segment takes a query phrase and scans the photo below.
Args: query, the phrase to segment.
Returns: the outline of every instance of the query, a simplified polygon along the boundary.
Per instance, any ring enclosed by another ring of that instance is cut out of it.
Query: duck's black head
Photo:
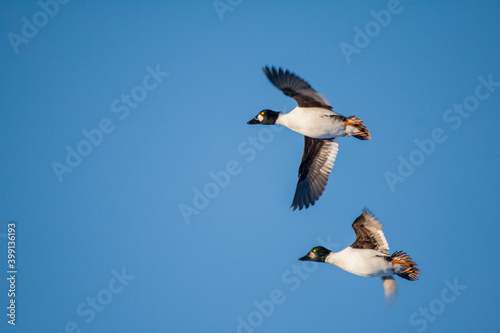
[[[265,109],[267,110],[263,110],[257,114],[257,116],[251,120],[246,123],[248,124],[259,124],[270,125],[275,124],[280,114],[280,112],[269,110]]]
[[[299,258],[299,260],[304,261],[310,261],[325,262],[326,258],[331,252],[331,251],[321,246],[317,246],[313,248],[312,248],[307,255],[301,258]]]

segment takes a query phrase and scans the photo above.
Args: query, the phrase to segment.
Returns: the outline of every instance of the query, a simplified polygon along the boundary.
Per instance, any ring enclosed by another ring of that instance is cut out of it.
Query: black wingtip
[[[299,198],[296,194],[290,208],[293,208],[293,212],[294,211],[298,208],[299,212],[303,209],[307,209],[311,206],[315,206],[316,200],[310,194]]]
[[[262,68],[264,72],[267,77],[270,77],[277,74],[274,74],[278,72],[278,71],[275,66],[271,66],[267,65]]]
[[[266,65],[262,68],[266,76],[273,82],[272,78],[276,78],[274,80],[278,77],[285,75],[294,75],[290,70],[282,68],[283,67],[272,66]]]

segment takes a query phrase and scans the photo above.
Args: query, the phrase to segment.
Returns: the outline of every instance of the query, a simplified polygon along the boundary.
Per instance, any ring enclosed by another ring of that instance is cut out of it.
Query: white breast
[[[344,129],[345,125],[341,122],[338,122],[336,118],[330,117],[338,114],[330,110],[319,108],[303,108],[297,107],[287,114],[281,114],[277,119],[276,124],[280,124],[285,126],[290,129],[303,135],[308,136],[313,138],[324,139],[342,136],[347,134]]]
[[[330,253],[326,259],[326,262],[333,264],[344,270],[356,275],[367,277],[386,276],[393,275],[394,273],[391,263],[384,259],[385,255],[379,251],[367,249],[354,249],[348,246],[347,248],[337,253]]]

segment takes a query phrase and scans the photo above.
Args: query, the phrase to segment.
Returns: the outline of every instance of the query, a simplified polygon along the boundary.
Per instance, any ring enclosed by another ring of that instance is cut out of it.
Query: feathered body
[[[286,95],[294,99],[297,103],[297,107],[290,112],[285,114],[270,110],[263,110],[247,124],[282,125],[305,136],[304,151],[299,169],[299,178],[292,206],[295,209],[307,208],[318,200],[325,188],[338,151],[338,144],[335,138],[348,136],[352,136],[362,140],[369,140],[371,137],[368,129],[361,120],[354,116],[346,117],[333,111],[332,107],[326,98],[313,89],[308,83],[293,73],[280,69],[265,67],[264,71],[269,80]]]
[[[388,300],[394,299],[397,291],[397,285],[392,275],[397,275],[405,279],[412,281],[418,280],[420,273],[415,262],[405,253],[401,251],[397,251],[389,255],[389,245],[382,231],[382,225],[369,211],[365,211],[353,222],[352,226],[356,234],[356,239],[352,245],[339,252],[333,252],[321,246],[314,247],[307,255],[299,259],[303,261],[315,261],[329,263],[335,265],[344,270],[353,274],[365,277],[380,277],[382,278],[385,295]]]

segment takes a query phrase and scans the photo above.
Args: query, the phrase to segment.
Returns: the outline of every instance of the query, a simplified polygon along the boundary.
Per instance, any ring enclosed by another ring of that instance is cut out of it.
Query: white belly
[[[389,276],[394,274],[394,271],[390,262],[386,261],[384,257],[385,255],[379,251],[367,249],[354,249],[349,247],[337,253],[331,253],[327,258],[327,262],[335,265],[344,270],[356,275],[367,277]]]
[[[331,116],[339,115],[332,111],[320,108],[301,108],[297,107],[289,113],[280,115],[276,123],[283,125],[296,132],[309,137],[321,139],[327,139],[346,135],[344,123],[338,121],[338,118]]]

